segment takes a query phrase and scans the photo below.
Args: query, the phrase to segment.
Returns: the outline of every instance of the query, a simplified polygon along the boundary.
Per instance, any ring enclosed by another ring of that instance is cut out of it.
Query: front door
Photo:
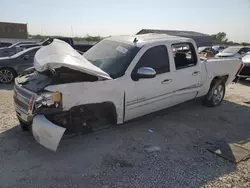
[[[171,68],[170,68],[168,51],[166,46],[164,44],[155,46],[145,47],[138,53],[138,57],[139,61],[135,61],[137,62],[133,69],[132,74],[128,83],[125,90],[125,121],[138,117],[142,116],[149,113],[165,108],[171,105],[171,97],[174,91],[174,86],[172,80],[173,73],[171,73]],[[141,78],[137,80],[133,78],[133,75],[137,73],[137,70],[142,67],[148,67],[153,68],[156,72],[156,76],[153,78]]]

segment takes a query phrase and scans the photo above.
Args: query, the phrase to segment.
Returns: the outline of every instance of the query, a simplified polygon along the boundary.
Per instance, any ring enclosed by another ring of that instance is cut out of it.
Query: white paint
[[[107,73],[103,71],[99,68],[95,66],[86,59],[75,50],[67,43],[63,41],[56,39],[54,39],[52,43],[49,45],[45,46],[36,52],[34,59],[34,66],[37,71],[42,72],[48,69],[54,69],[62,67],[67,67],[71,69],[76,70],[105,79],[112,79]]]
[[[66,129],[58,126],[54,124],[48,120],[42,115],[38,115],[34,117],[32,127],[32,131],[33,135],[37,142],[44,146],[45,147],[53,151],[56,151],[60,141]]]
[[[232,82],[238,69],[242,61],[230,58],[222,59],[213,58],[202,62],[198,59],[198,63],[194,66],[176,70],[171,45],[177,43],[191,43],[196,47],[195,42],[191,39],[176,37],[165,38],[167,36],[159,35],[158,39],[155,33],[154,35],[147,35],[147,37],[155,37],[155,40],[146,40],[144,37],[143,46],[131,63],[123,76],[119,78],[94,82],[81,82],[47,86],[45,89],[51,91],[58,91],[62,93],[63,103],[63,110],[66,111],[75,106],[94,103],[111,102],[115,105],[117,116],[117,123],[119,124],[131,119],[163,109],[200,96],[206,95],[209,89],[212,79],[216,76],[230,75],[226,85]],[[131,73],[142,55],[149,49],[159,45],[164,45],[168,48],[170,67],[170,72],[157,75],[155,78],[145,79],[141,79],[138,81],[131,80]],[[62,66],[65,62],[67,51],[71,54],[72,50],[67,47],[63,50],[62,59],[61,56],[61,47],[57,55],[57,48],[53,48],[57,63],[53,63],[53,67]],[[90,73],[106,77],[108,76],[97,70],[95,66],[87,66],[83,67],[72,65],[77,62],[66,63],[71,68],[82,70],[83,72]],[[57,146],[59,137],[63,130],[57,129],[52,130],[60,132],[52,134],[58,134],[54,140],[47,138],[40,143],[50,148]],[[34,124],[35,128],[50,130],[52,126],[50,122],[43,121],[44,127],[43,129],[41,123],[35,119]],[[50,56],[48,49],[45,53],[39,54],[37,59],[45,60],[42,66],[51,65],[49,57],[43,57],[41,54]],[[116,40],[120,42],[125,42],[129,43],[131,38],[117,38],[109,40]],[[34,134],[38,134],[43,138],[45,133],[37,130]],[[165,83],[164,80],[172,80]],[[60,63],[61,59],[64,62]],[[162,40],[159,39],[162,36]]]

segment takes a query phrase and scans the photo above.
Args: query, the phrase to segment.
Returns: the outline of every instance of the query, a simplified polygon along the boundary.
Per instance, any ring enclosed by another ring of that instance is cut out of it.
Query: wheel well
[[[82,105],[76,106],[70,109],[70,113],[72,114],[79,115],[82,113],[88,116],[91,118],[95,118],[97,121],[99,117],[100,118],[107,118],[110,123],[115,124],[117,123],[117,114],[116,109],[114,103],[110,102],[103,102],[101,103],[94,103]],[[91,117],[89,116],[93,116]]]
[[[225,84],[226,83],[228,79],[228,75],[224,75],[222,76],[218,76],[214,77],[211,83],[210,87],[214,85],[215,83],[220,82],[224,83]]]
[[[1,67],[0,70],[5,69],[9,69],[13,71],[15,75],[14,76],[16,77],[18,75],[16,70],[14,68],[10,67]]]

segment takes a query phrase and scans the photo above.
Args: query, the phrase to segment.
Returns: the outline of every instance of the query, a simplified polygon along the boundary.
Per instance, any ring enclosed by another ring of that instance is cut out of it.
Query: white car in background
[[[221,58],[229,57],[233,57],[240,58],[244,57],[245,54],[249,52],[250,52],[250,46],[231,46],[223,50],[217,54],[216,55],[215,57],[223,57]]]
[[[248,78],[250,78],[250,52],[249,52],[241,59],[243,64],[242,65],[242,66],[238,74],[239,75],[237,75],[240,80],[244,80]]]

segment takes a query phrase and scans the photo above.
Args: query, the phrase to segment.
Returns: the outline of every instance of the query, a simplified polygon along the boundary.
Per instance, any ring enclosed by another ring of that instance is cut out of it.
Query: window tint
[[[40,48],[36,48],[36,49],[31,50],[23,54],[23,56],[28,55],[29,55],[29,59],[33,59],[36,53],[39,49]]]
[[[166,46],[163,45],[159,46],[153,47],[146,51],[142,56],[134,69],[134,71],[136,71],[141,67],[148,67],[152,68],[157,72],[155,73],[159,74],[171,71],[170,70],[169,67],[169,58]]]
[[[250,51],[250,48],[245,48],[247,47],[243,48],[239,51],[239,53],[243,53],[241,52],[246,53]]]
[[[191,66],[195,66],[197,63],[197,56],[194,47],[191,43],[179,43],[177,44],[173,44],[172,46],[172,50],[175,49],[175,53],[173,53],[176,69],[177,70],[184,68],[190,67]]]

